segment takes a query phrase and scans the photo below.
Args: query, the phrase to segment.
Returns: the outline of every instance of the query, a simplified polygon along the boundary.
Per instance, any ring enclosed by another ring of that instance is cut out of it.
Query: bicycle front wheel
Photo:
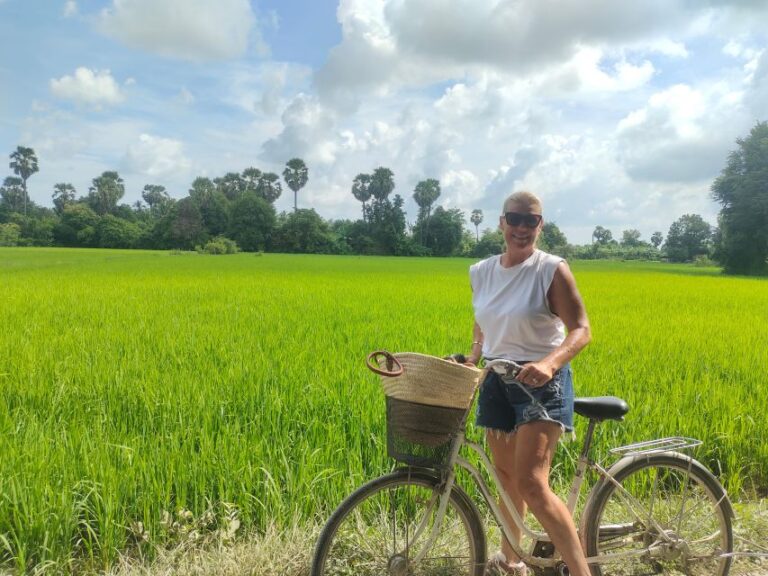
[[[733,510],[725,492],[718,480],[699,462],[681,454],[671,452],[623,459],[609,471],[616,484],[605,478],[595,487],[594,494],[585,510],[584,535],[586,553],[589,557],[603,556],[602,562],[590,565],[593,576],[651,574],[709,576],[727,576],[732,559],[720,557],[724,553],[732,551],[733,543],[732,526]]]
[[[444,516],[438,526],[438,510],[441,493],[441,480],[428,472],[402,469],[367,483],[346,499],[333,514],[320,535],[316,548],[312,566],[312,576],[432,576],[446,575],[483,576],[486,557],[485,533],[476,508],[467,494],[456,485],[452,490]]]

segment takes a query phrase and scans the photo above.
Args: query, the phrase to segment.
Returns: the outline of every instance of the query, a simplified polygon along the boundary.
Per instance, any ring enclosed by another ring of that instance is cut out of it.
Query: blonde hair
[[[542,213],[542,203],[538,196],[528,191],[518,191],[507,197],[504,202],[502,208],[502,215],[507,212],[509,207],[512,205],[519,205],[533,212],[538,208],[538,213]]]

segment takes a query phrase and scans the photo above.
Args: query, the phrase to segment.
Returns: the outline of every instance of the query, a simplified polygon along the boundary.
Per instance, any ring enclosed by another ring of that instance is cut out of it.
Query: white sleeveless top
[[[520,361],[533,361],[541,359],[561,344],[566,336],[563,322],[550,311],[547,294],[556,270],[563,259],[536,249],[531,256],[520,264],[505,269],[501,264],[501,256],[497,255],[470,266],[470,278],[473,294],[472,299],[476,321],[482,330],[484,338],[482,353],[485,358],[502,358]]]

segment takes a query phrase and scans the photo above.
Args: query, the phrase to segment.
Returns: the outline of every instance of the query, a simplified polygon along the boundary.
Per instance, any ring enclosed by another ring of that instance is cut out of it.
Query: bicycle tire
[[[603,478],[594,488],[585,510],[582,526],[585,548],[588,557],[610,554],[646,552],[615,562],[589,565],[593,576],[651,574],[706,576],[726,576],[730,570],[731,558],[721,558],[719,554],[733,551],[732,520],[734,516],[732,507],[724,489],[712,473],[696,460],[679,453],[666,452],[657,454],[624,458],[611,468],[609,473],[636,501],[631,500],[607,478]],[[667,537],[660,538],[660,527]],[[645,508],[640,514],[638,503]],[[654,545],[653,553],[647,550]]]
[[[486,554],[485,531],[475,504],[461,488],[454,485],[444,519],[434,544],[421,563],[415,565],[414,560],[420,550],[419,543],[424,541],[428,528],[422,534],[414,549],[409,541],[424,515],[424,509],[430,517],[436,510],[441,481],[433,472],[404,468],[368,482],[344,500],[331,516],[322,531],[316,546],[310,576],[364,576],[375,575],[410,576],[455,575],[482,576],[485,570]],[[431,519],[426,526],[433,526]]]

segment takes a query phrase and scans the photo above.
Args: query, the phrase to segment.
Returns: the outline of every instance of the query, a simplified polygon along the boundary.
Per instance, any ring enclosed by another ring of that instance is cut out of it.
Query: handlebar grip
[[[382,350],[377,350],[369,354],[366,359],[366,366],[373,372],[382,376],[389,377],[394,377],[402,375],[403,371],[403,366],[390,352]],[[387,369],[385,370],[381,368],[382,363],[381,359],[385,360]]]

